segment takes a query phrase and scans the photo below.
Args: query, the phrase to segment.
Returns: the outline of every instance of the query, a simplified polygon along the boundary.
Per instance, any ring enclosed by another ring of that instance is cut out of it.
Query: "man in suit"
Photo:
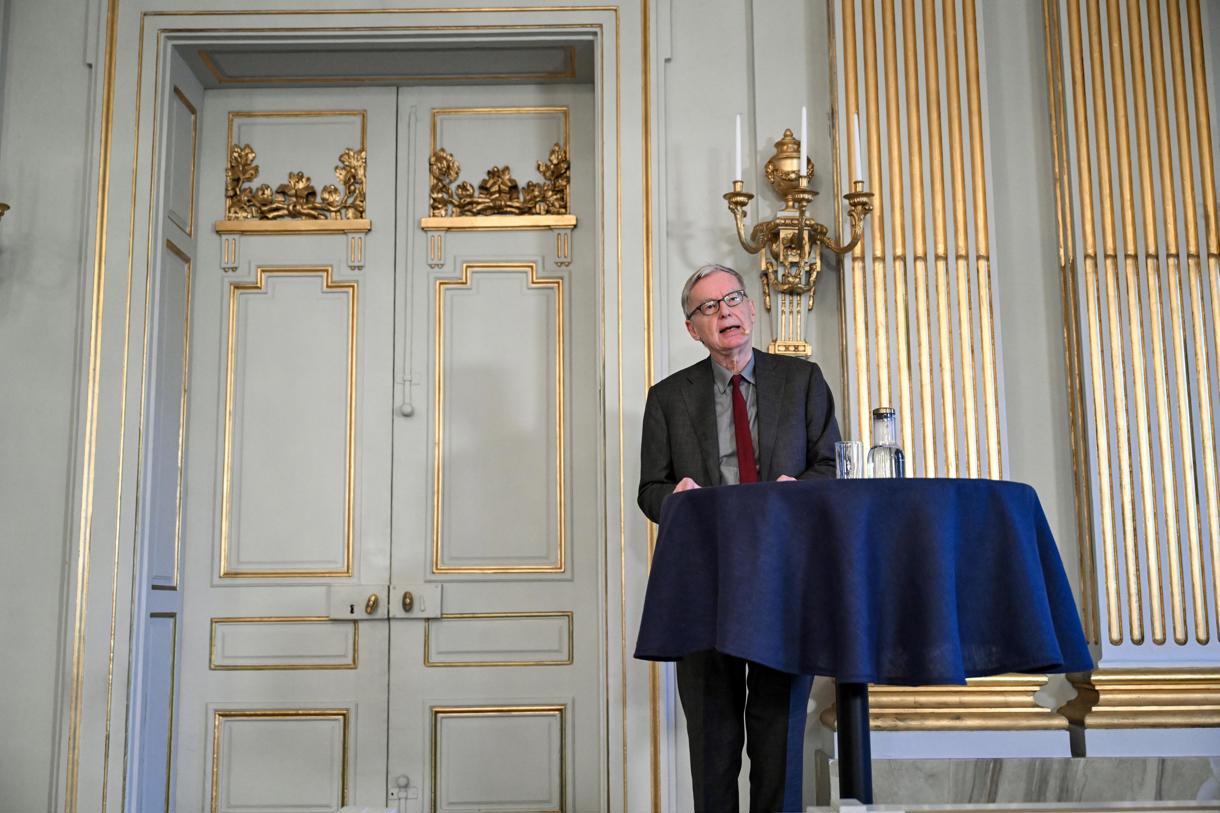
[[[744,279],[734,270],[720,265],[705,265],[693,273],[682,291],[682,308],[689,334],[707,348],[709,357],[655,384],[648,395],[643,422],[639,506],[652,521],[660,523],[662,503],[670,494],[702,487],[774,480],[833,478],[835,474],[834,443],[840,439],[831,392],[817,364],[752,349],[751,338],[757,310],[745,291]],[[738,811],[738,780],[743,742],[750,757],[750,808],[751,812],[802,810],[801,781],[803,740],[811,677],[785,673],[709,649],[686,657],[676,665],[679,695],[687,720],[696,813]]]

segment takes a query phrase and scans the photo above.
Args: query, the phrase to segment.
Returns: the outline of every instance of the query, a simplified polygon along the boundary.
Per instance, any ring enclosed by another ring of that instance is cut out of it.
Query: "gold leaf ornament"
[[[259,174],[255,152],[249,144],[232,146],[226,176],[226,220],[349,220],[365,218],[365,190],[366,154],[364,149],[345,149],[339,157],[339,162],[334,171],[343,188],[328,183],[319,193],[308,176],[302,171],[289,172],[287,181],[273,189],[266,183],[253,188],[251,184]]]
[[[552,148],[547,160],[537,162],[537,168],[544,182],[528,181],[523,190],[508,165],[490,167],[476,190],[470,182],[464,181],[453,186],[461,171],[460,165],[453,155],[442,149],[436,150],[430,158],[430,212],[433,217],[483,216],[494,215],[568,215],[570,162],[565,149],[557,143]]]

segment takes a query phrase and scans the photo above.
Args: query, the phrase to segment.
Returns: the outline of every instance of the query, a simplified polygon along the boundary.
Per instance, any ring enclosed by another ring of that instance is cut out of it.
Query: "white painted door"
[[[392,582],[398,607],[404,592],[422,585],[443,590],[443,618],[391,622],[389,771],[421,789],[424,811],[595,811],[605,808],[604,667],[601,663],[602,523],[599,518],[599,425],[595,227],[591,90],[564,87],[403,89],[400,98],[400,189],[412,189],[399,230],[403,291],[398,375],[406,382],[394,434]],[[578,216],[570,266],[556,264],[556,235],[550,231],[449,231],[444,237],[441,268],[428,267],[428,242],[416,227],[428,199],[420,179],[432,148],[443,147],[462,164],[461,178],[477,185],[491,167],[508,165],[520,186],[540,180],[536,166],[557,142],[566,144],[572,159],[572,211]]]
[[[330,811],[347,804],[385,803],[388,623],[328,619],[329,590],[355,586],[357,595],[381,593],[371,617],[384,612],[388,579],[393,377],[395,91],[391,89],[207,92],[201,118],[200,245],[193,295],[185,518],[185,600],[177,765],[178,811]],[[285,185],[292,171],[309,175],[320,196],[345,148],[367,149],[367,217],[373,224],[363,243],[363,267],[355,268],[348,234],[244,234],[223,245],[211,225],[225,216],[225,169],[232,144],[253,147],[259,175],[242,186]]]
[[[208,92],[201,118],[200,244],[191,302],[191,371],[186,452],[183,643],[177,761],[177,809],[213,811],[332,811],[343,805],[400,807],[403,811],[542,810],[588,811],[605,809],[604,554],[597,343],[602,309],[596,299],[592,94],[586,87],[495,87]],[[578,218],[570,266],[555,265],[556,235],[550,231],[448,231],[433,268],[418,218],[428,214],[428,157],[434,145],[447,148],[463,165],[462,179],[477,185],[491,166],[509,164],[523,188],[555,142],[566,142],[573,158],[572,207]],[[232,145],[248,143],[257,151],[258,178],[242,184],[278,186],[302,170],[321,191],[344,148],[366,146],[368,233],[359,246],[346,234],[245,234],[224,243],[209,227],[224,216],[224,169]],[[402,611],[402,593],[415,600],[411,613]]]

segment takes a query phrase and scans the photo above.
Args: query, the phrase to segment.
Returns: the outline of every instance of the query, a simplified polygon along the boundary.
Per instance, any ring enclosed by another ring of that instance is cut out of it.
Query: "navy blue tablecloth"
[[[987,480],[907,479],[802,481],[707,488],[671,495],[664,506],[634,657],[649,660],[676,660],[691,652],[712,648],[792,673],[832,676],[842,681],[906,685],[962,683],[965,678],[1010,672],[1048,673],[1089,670],[1093,665],[1062,563],[1035,491],[1025,484]]]

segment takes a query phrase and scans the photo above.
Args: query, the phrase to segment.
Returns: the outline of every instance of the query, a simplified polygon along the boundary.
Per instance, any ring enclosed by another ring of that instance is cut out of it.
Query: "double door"
[[[592,95],[586,86],[554,86],[208,91],[199,120],[198,256],[192,273],[182,501],[181,624],[174,794],[178,811],[330,811],[349,804],[405,811],[601,810],[606,796],[604,623],[598,381]],[[476,189],[492,167],[508,165],[522,190],[558,142],[572,160],[570,264],[556,264],[556,234],[548,229],[422,231],[436,184],[428,158],[441,147],[461,164],[460,179]],[[364,232],[275,226],[238,233],[210,233],[234,200],[267,211],[270,198],[293,202],[305,212],[354,200],[352,167],[364,149]]]

